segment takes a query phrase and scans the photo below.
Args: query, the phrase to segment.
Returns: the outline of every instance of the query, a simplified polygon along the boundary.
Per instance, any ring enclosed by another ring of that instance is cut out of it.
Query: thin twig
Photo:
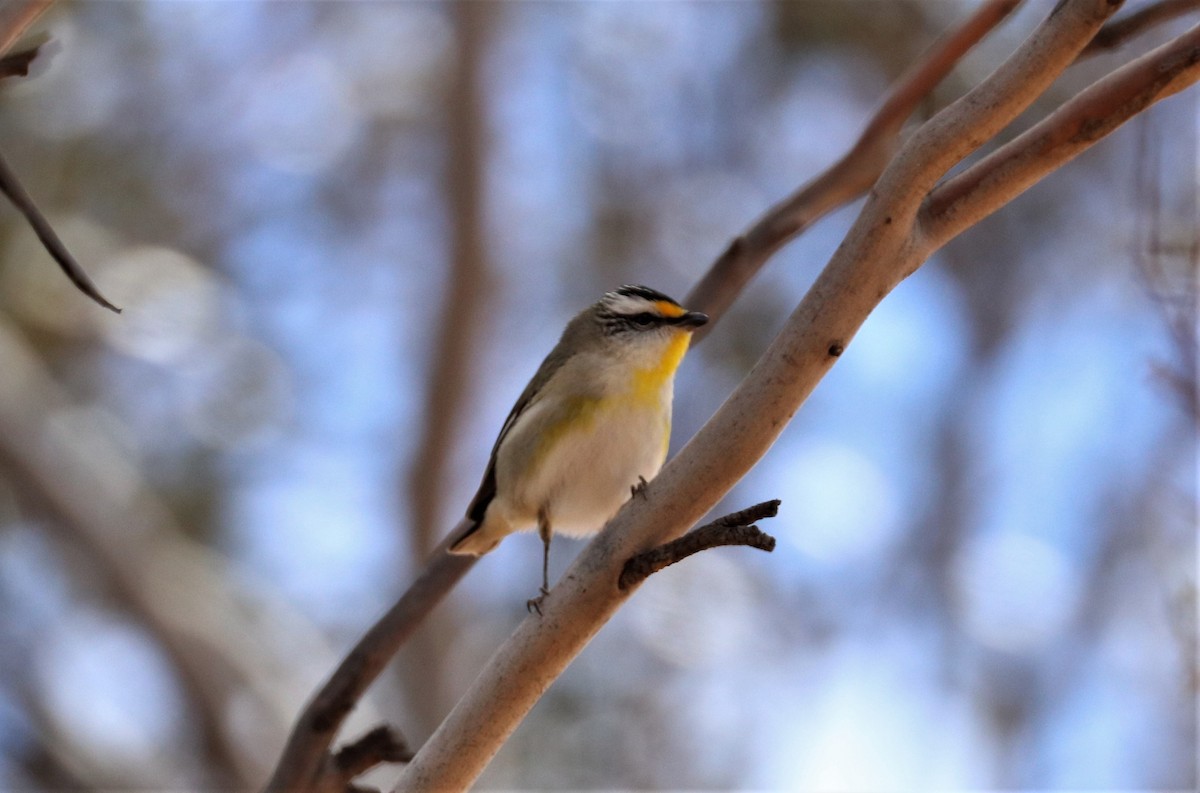
[[[0,80],[11,77],[22,77],[28,75],[30,64],[38,55],[41,44],[21,51],[0,57]]]
[[[756,521],[775,517],[781,504],[781,499],[772,499],[726,515],[713,521],[710,525],[721,527],[729,527],[746,526]]]
[[[67,249],[50,224],[4,159],[0,156],[0,190],[26,219],[47,251],[77,288],[100,305],[117,313],[122,311],[104,298],[86,272]],[[4,55],[25,31],[50,4],[49,0],[19,0],[0,7],[0,56]],[[3,58],[0,77],[27,74],[29,62],[37,55],[38,47]]]
[[[100,305],[117,313],[122,311],[104,298],[86,272],[71,254],[6,162],[0,156],[0,190],[26,219],[47,251],[77,288]],[[0,56],[4,56],[30,25],[50,6],[50,0],[17,0],[0,8]],[[0,78],[20,74],[27,74],[29,64],[38,53],[38,46],[5,58],[0,62]]]
[[[1160,0],[1160,2],[1145,7],[1124,17],[1114,20],[1103,27],[1081,53],[1081,59],[1119,48],[1132,39],[1153,27],[1161,25],[1200,8],[1200,0]]]
[[[108,310],[121,313],[120,309],[107,301],[59,237],[6,162],[0,156],[0,190],[25,218],[50,255],[80,291]],[[0,55],[6,53],[41,13],[49,7],[49,0],[11,2],[0,9]],[[9,77],[13,74],[25,74],[29,72],[29,63],[37,55],[38,47],[3,58],[0,77]]]
[[[47,251],[57,263],[72,283],[81,291],[100,305],[117,313],[122,313],[120,309],[103,297],[91,279],[67,249],[45,217],[22,186],[1,155],[0,158],[0,190],[23,215]]]
[[[411,760],[412,752],[403,736],[387,725],[379,725],[358,739],[345,745],[337,751],[333,758],[333,764],[338,773],[343,776],[342,784],[347,785],[356,777],[382,763],[403,763]]]
[[[754,526],[754,521],[775,516],[781,501],[771,500],[725,516],[693,530],[676,539],[633,557],[625,563],[618,581],[619,589],[626,590],[638,585],[649,576],[698,552],[721,546],[740,545],[747,546],[770,552],[774,550],[777,541]]]

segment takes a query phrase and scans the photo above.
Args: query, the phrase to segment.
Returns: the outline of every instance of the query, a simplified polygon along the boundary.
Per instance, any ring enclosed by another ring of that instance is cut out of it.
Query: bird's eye
[[[633,322],[640,326],[650,326],[655,320],[655,316],[650,313],[643,313],[635,315],[631,318]]]

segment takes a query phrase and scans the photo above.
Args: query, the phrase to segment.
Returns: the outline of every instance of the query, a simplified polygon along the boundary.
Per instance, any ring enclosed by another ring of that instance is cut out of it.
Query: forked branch
[[[747,284],[777,250],[829,213],[859,198],[875,182],[900,144],[903,125],[966,54],[1013,11],[1021,0],[988,0],[957,27],[937,40],[924,55],[892,86],[852,147],[833,165],[772,208],[727,247],[683,301],[691,309],[709,314],[710,323],[694,332],[696,342],[705,337]]]
[[[959,233],[984,218],[1098,141],[1147,107],[1195,83],[1200,76],[1200,24],[1179,37],[1164,44],[1093,84],[1036,125],[935,189],[925,201],[921,225],[924,239],[931,248],[940,247]]]
[[[857,198],[870,187],[899,143],[899,133],[908,118],[966,53],[1009,14],[1020,0],[989,0],[958,27],[939,40],[891,90],[850,151],[822,175],[771,210],[715,262],[684,303],[715,318],[727,308],[752,277],[776,250],[825,214]],[[475,559],[434,552],[411,589],[366,635],[303,710],[294,727],[268,786],[269,790],[312,789],[328,767],[329,749],[343,720],[386,663],[433,608],[465,574]]]
[[[409,761],[413,753],[402,736],[386,725],[382,725],[373,729],[358,739],[345,745],[333,757],[331,778],[335,781],[330,790],[339,793],[356,788],[352,782],[355,778],[383,763],[401,763]]]
[[[738,545],[746,546],[769,552],[774,550],[776,542],[774,538],[758,529],[754,521],[776,516],[781,501],[777,500],[760,503],[746,509],[724,516],[701,527],[696,528],[676,539],[633,557],[625,563],[618,581],[618,587],[624,591],[639,585],[652,574],[704,550],[723,546]]]
[[[645,490],[645,498],[633,499],[581,554],[543,603],[544,617],[525,619],[482,671],[458,705],[404,771],[398,790],[415,791],[467,788],[548,687],[629,595],[615,584],[625,561],[641,549],[671,540],[713,506],[768,449],[877,304],[935,250],[916,220],[924,201],[945,172],[990,139],[1034,101],[1079,54],[1119,5],[1105,0],[1064,0],[994,74],[917,131],[883,173],[846,239],[750,374],[702,429]],[[1187,69],[1167,84],[1176,89],[1195,77]],[[1149,93],[1152,101],[1166,95],[1160,90]],[[1096,136],[1086,136],[1084,147],[1095,142]]]
[[[1152,28],[1169,22],[1184,15],[1200,9],[1200,0],[1160,0],[1158,2],[1147,6],[1125,17],[1114,20],[1104,26],[1083,51],[1082,56],[1086,57],[1115,49]]]

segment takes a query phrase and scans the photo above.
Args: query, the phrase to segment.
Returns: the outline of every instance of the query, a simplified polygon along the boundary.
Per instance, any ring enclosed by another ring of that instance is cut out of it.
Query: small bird
[[[666,457],[670,432],[674,375],[690,343],[692,331],[709,321],[705,314],[688,311],[671,298],[646,286],[626,285],[611,292],[573,318],[515,404],[497,437],[481,484],[458,530],[461,534],[449,547],[450,553],[479,556],[490,552],[508,534],[536,527],[543,542],[543,579],[539,597],[529,600],[528,607],[537,611],[548,590],[548,563],[552,533],[578,537],[597,533],[628,499],[658,472]]]

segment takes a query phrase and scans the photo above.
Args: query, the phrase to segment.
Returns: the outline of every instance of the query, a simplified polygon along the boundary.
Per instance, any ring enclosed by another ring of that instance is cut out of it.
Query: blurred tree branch
[[[904,124],[959,61],[1018,6],[1021,0],[988,0],[959,26],[936,41],[919,61],[894,84],[851,148],[833,165],[772,208],[730,244],[683,301],[687,307],[708,314],[711,322],[694,333],[697,341],[705,337],[747,284],[777,250],[829,213],[857,199],[873,185],[899,145]]]
[[[414,567],[429,557],[445,524],[446,486],[457,430],[461,424],[470,388],[473,356],[486,315],[489,271],[484,229],[486,224],[483,198],[488,143],[483,61],[487,52],[487,32],[493,11],[486,3],[464,2],[455,3],[456,59],[451,89],[445,93],[448,134],[444,173],[448,196],[447,216],[450,220],[451,252],[436,337],[433,341],[420,436],[408,478],[407,496]],[[455,615],[444,610],[442,618],[413,639],[403,677],[416,724],[406,725],[421,735],[429,734],[454,701],[446,688],[443,659],[456,632]]]
[[[1196,323],[1200,304],[1200,229],[1196,225],[1196,195],[1173,213],[1163,204],[1162,185],[1163,170],[1173,165],[1164,155],[1162,144],[1151,143],[1151,117],[1142,116],[1138,128],[1135,170],[1137,177],[1137,204],[1145,209],[1140,215],[1136,254],[1139,275],[1146,292],[1158,306],[1175,348],[1175,362],[1162,361],[1153,366],[1155,373],[1179,401],[1181,408],[1193,425],[1200,424],[1200,384],[1197,374],[1200,363],[1200,326]],[[1172,241],[1171,227],[1190,227],[1190,240]]]
[[[925,244],[933,250],[1008,202],[1152,104],[1195,83],[1200,72],[1200,25],[1099,80],[1028,130],[940,186],[925,199],[920,225]]]
[[[1086,57],[1119,48],[1133,38],[1153,27],[1161,25],[1200,8],[1200,0],[1160,0],[1122,18],[1114,20],[1104,26],[1083,51],[1080,57]]]
[[[49,7],[53,0],[7,0],[0,8],[0,56],[4,56],[20,39],[26,31]]]
[[[6,375],[0,379],[0,475],[11,480],[28,508],[45,516],[47,528],[57,532],[65,543],[81,547],[119,605],[159,643],[175,669],[207,753],[205,764],[210,784],[247,786],[261,770],[233,743],[223,720],[233,692],[256,696],[271,715],[283,718],[283,702],[296,681],[263,656],[264,635],[256,620],[292,626],[291,647],[302,646],[311,654],[319,648],[315,632],[298,632],[298,620],[226,576],[227,565],[190,540],[163,503],[155,497],[120,446],[94,422],[63,422],[73,411],[70,400],[15,329],[0,322],[0,362]]]
[[[0,157],[0,191],[24,217],[46,250],[60,267],[69,280],[83,293],[100,305],[118,314],[122,311],[104,298],[90,277],[66,247],[45,216],[2,157]]]
[[[136,767],[121,767],[116,764],[101,762],[74,738],[64,721],[64,714],[51,710],[34,681],[27,677],[17,682],[12,693],[19,704],[37,741],[31,752],[38,774],[58,781],[44,787],[48,790],[126,790],[162,787],[172,777],[174,770],[170,758],[156,757]],[[9,669],[4,669],[6,680],[18,681]]]
[[[921,60],[893,88],[851,151],[821,176],[767,213],[742,239],[755,242],[733,243],[692,291],[685,303],[718,318],[772,253],[828,212],[857,198],[872,184],[898,144],[896,139],[906,119],[963,56],[1010,13],[1020,0],[991,0],[933,46]],[[446,540],[433,553],[405,594],[366,634],[308,703],[298,718],[266,789],[275,791],[333,789],[341,781],[331,763],[331,747],[340,726],[357,701],[415,629],[476,562],[472,557],[445,554]]]
[[[195,648],[182,634],[172,608],[160,596],[147,572],[155,568],[147,559],[159,551],[163,535],[156,529],[168,521],[164,509],[140,488],[128,494],[112,492],[94,465],[114,466],[119,454],[95,438],[55,438],[46,432],[52,412],[68,402],[11,328],[0,326],[0,357],[6,370],[5,387],[0,388],[0,473],[18,485],[17,491],[71,541],[83,546],[121,604],[158,640],[178,671],[185,692],[192,705],[214,769],[220,779],[238,778],[218,721],[224,700],[224,686],[215,682],[212,669],[195,653]]]
[[[408,492],[417,560],[425,559],[438,542],[444,486],[455,428],[461,419],[471,371],[472,351],[485,310],[483,297],[489,276],[484,235],[483,176],[486,140],[486,112],[481,97],[481,62],[487,10],[486,3],[462,2],[455,4],[457,19],[456,71],[448,105],[449,146],[446,155],[446,182],[449,188],[452,247],[439,323],[431,349],[432,376],[428,379],[424,413],[426,417],[414,457]]]
[[[966,53],[1016,9],[1021,0],[992,0],[980,6],[964,23],[935,42],[927,52],[891,89],[854,144],[838,162],[772,208],[748,230],[735,239],[710,268],[684,301],[690,308],[708,313],[712,321],[695,333],[697,340],[708,334],[742,289],[777,250],[828,214],[862,196],[878,178],[901,143],[904,124]],[[1200,0],[1163,0],[1127,17],[1107,23],[1080,55],[1079,59],[1118,48],[1149,29],[1172,20],[1200,6]]]
[[[546,689],[630,594],[616,586],[624,562],[645,548],[679,535],[730,489],[767,450],[874,307],[943,243],[1100,139],[1138,111],[1200,79],[1200,51],[1189,33],[1102,79],[1045,122],[948,183],[954,187],[932,201],[931,192],[948,171],[1010,124],[1072,63],[1121,4],[1102,0],[1064,0],[995,73],[916,131],[883,172],[850,232],[781,332],[734,394],[645,490],[646,499],[632,499],[577,559],[543,604],[544,617],[527,617],[491,660],[458,705],[403,772],[399,790],[465,789],[471,784]],[[1043,143],[1043,134],[1053,141],[1048,152],[1023,150]],[[953,213],[922,211],[930,202]],[[1055,136],[1065,129],[1075,130],[1062,142]]]

